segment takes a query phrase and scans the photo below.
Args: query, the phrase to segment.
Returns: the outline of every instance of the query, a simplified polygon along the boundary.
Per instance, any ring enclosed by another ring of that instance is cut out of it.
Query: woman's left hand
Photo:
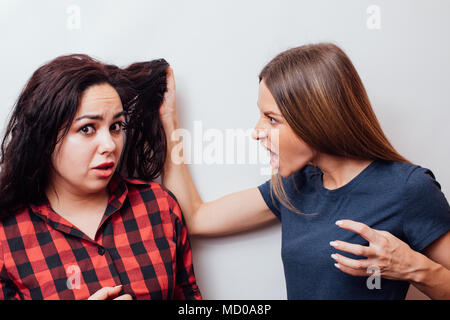
[[[174,73],[172,68],[169,65],[166,70],[166,82],[167,88],[161,105],[159,111],[160,117],[163,124],[167,121],[177,120],[176,103],[176,87]]]
[[[419,253],[411,249],[407,244],[388,232],[373,229],[362,223],[349,220],[340,220],[335,223],[340,227],[355,232],[364,238],[369,242],[369,246],[363,246],[342,241],[337,240],[330,243],[335,249],[353,254],[359,256],[367,257],[367,259],[361,259],[355,260],[336,253],[331,256],[336,262],[335,266],[342,271],[348,274],[356,276],[368,276],[375,272],[376,274],[388,279],[397,280],[412,280],[417,265],[415,262],[418,258]]]

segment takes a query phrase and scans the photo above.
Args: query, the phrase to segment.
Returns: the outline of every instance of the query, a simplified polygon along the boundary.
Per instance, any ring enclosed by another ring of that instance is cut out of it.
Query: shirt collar
[[[110,196],[109,199],[108,204],[103,217],[98,228],[100,229],[104,222],[113,214],[121,209],[128,195],[128,191],[127,182],[133,184],[145,184],[145,182],[135,179],[126,179],[121,177],[118,173],[114,173],[107,187]],[[65,233],[73,235],[91,241],[88,237],[72,224],[57,213],[52,209],[46,196],[40,203],[30,205],[31,212],[39,217],[55,229]]]

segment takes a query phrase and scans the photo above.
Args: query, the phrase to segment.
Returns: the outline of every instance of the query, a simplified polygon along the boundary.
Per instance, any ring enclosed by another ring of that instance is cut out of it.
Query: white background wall
[[[448,122],[450,118],[450,0],[382,0],[254,1],[232,0],[222,1],[202,0],[118,1],[52,0],[38,1],[0,0],[0,118],[3,129],[16,98],[27,80],[38,66],[59,55],[71,53],[85,53],[106,62],[124,66],[133,62],[163,57],[172,65],[176,76],[181,126],[193,131],[193,121],[202,121],[203,130],[214,128],[222,131],[235,128],[249,129],[256,123],[258,114],[256,103],[259,71],[276,54],[288,48],[312,42],[331,41],[342,47],[352,59],[368,91],[372,104],[385,132],[399,152],[415,163],[433,170],[448,200],[450,193],[450,162]],[[264,229],[229,237],[192,240],[196,274],[204,299],[286,299],[286,294],[280,251],[281,241],[279,224]],[[199,163],[189,167],[203,200],[208,201],[230,192],[256,186],[269,178],[260,174],[261,165],[208,165]],[[380,9],[379,21],[369,9],[372,4]],[[381,28],[371,30],[379,22]]]

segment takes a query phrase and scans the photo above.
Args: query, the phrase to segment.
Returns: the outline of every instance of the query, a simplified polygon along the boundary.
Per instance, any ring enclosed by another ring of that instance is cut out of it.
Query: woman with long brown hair
[[[281,53],[265,66],[259,76],[260,80],[258,102],[261,116],[254,130],[254,136],[271,153],[271,164],[275,173],[270,180],[260,186],[228,195],[214,201],[204,203],[199,196],[186,165],[167,158],[162,183],[175,194],[183,211],[190,233],[194,235],[224,235],[249,229],[277,219],[282,222],[282,256],[289,299],[404,299],[410,283],[432,298],[441,299],[450,298],[450,216],[449,205],[431,171],[409,162],[396,151],[385,136],[373,111],[361,80],[347,55],[337,45],[322,43],[294,48]],[[180,150],[179,140],[172,138],[177,128],[175,86],[173,74],[168,78],[168,88],[160,114],[166,133],[169,151]],[[369,275],[383,279],[381,283],[368,281]]]

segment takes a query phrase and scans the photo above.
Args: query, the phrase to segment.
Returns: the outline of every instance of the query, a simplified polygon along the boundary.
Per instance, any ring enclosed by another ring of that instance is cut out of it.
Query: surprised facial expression
[[[82,95],[81,102],[70,128],[66,135],[56,146],[52,158],[52,166],[50,183],[57,189],[63,188],[67,191],[78,194],[95,193],[100,192],[106,188],[119,162],[124,143],[124,135],[123,131],[125,119],[121,100],[116,90],[110,84],[102,84],[89,87]]]

